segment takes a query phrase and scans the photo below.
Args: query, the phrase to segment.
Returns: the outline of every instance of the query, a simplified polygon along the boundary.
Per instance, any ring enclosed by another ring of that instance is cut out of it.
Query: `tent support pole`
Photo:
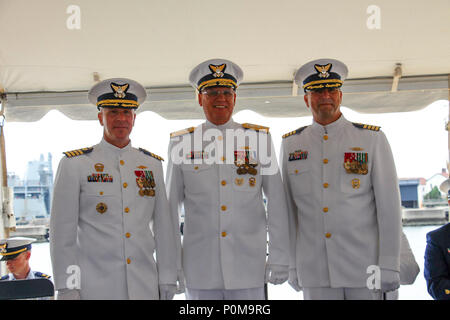
[[[9,232],[10,230],[8,225],[4,226],[5,217],[2,217],[5,213],[3,209],[3,203],[5,200],[5,187],[7,187],[7,177],[6,154],[4,133],[4,112],[6,105],[7,101],[6,100],[6,96],[4,92],[0,92],[0,100],[1,104],[0,117],[0,150],[1,172],[1,187],[2,191],[1,204],[1,212],[2,216],[1,218],[3,227],[1,231],[1,235],[4,239],[9,237]]]
[[[5,181],[7,182],[6,162],[5,150],[4,146],[5,146],[4,140],[3,129],[4,121],[0,127],[0,154],[1,168],[2,188],[0,188],[0,238],[4,239],[9,237],[9,227],[5,226],[3,214],[3,203],[5,195],[3,186]],[[0,86],[0,105],[1,103],[0,117],[4,117],[4,112],[6,101],[4,91]],[[0,263],[0,274],[1,276],[5,275],[8,271],[7,270],[6,264],[4,261]],[[4,120],[4,118],[1,120],[0,121]]]
[[[449,174],[450,172],[450,132],[449,128],[450,120],[450,74],[448,74],[448,92],[449,112],[449,116],[448,121],[446,127],[447,132],[448,130],[448,154],[449,154],[447,163],[447,167]]]

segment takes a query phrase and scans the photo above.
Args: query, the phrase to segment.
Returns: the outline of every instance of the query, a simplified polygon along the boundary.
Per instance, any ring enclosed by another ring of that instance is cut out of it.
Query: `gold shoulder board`
[[[259,132],[260,131],[262,131],[266,133],[269,133],[269,127],[262,126],[248,123],[243,123],[242,126],[243,128],[248,129],[252,129]]]
[[[90,147],[88,148],[84,148],[70,151],[64,152],[62,153],[64,154],[69,158],[74,157],[85,154],[92,152],[93,148],[94,147]]]
[[[35,276],[41,277],[47,279],[51,278],[50,277],[49,275],[39,272],[35,272]]]
[[[351,123],[356,127],[361,129],[365,129],[373,131],[379,131],[381,127],[379,126],[375,126],[366,124],[356,123]]]
[[[302,127],[290,132],[283,135],[282,138],[286,138],[293,135],[301,133],[304,129],[308,127],[309,126],[305,126],[303,127]]]
[[[174,132],[170,133],[170,138],[171,138],[186,134],[191,133],[195,130],[195,127],[190,127],[188,128]]]
[[[160,161],[164,161],[165,160],[161,157],[144,149],[143,148],[139,148],[139,150],[145,154],[154,158]]]

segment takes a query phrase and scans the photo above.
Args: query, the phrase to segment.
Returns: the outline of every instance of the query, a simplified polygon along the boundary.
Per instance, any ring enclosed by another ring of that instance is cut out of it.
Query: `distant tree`
[[[443,199],[442,195],[437,186],[434,186],[432,190],[424,196],[424,199],[427,200],[438,200]]]

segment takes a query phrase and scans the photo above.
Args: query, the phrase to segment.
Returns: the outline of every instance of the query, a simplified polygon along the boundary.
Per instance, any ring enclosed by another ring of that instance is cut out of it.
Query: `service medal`
[[[307,159],[308,155],[308,151],[298,150],[295,151],[289,154],[289,158],[288,161],[305,160]]]
[[[257,173],[257,170],[253,167],[249,167],[247,170],[249,174],[254,175],[258,174]]]
[[[208,153],[204,151],[191,151],[191,152],[186,154],[186,159],[190,160],[195,159],[208,159]]]
[[[234,151],[234,164],[238,167],[237,172],[240,175],[246,174],[248,173],[252,175],[256,175],[258,171],[254,168],[258,165],[256,158],[256,152],[247,150],[244,151]]]
[[[243,184],[244,180],[244,178],[236,178],[235,180],[235,184],[239,186],[241,186]]]
[[[237,170],[237,173],[240,175],[246,174],[247,172],[246,168],[243,166],[239,166]]]
[[[366,175],[368,172],[368,153],[354,152],[346,152],[344,156],[344,167],[347,173],[352,174],[359,174]]]
[[[153,190],[156,186],[153,175],[153,172],[149,170],[135,170],[136,180],[137,185],[139,188],[139,192],[138,192],[140,196],[152,196],[152,198],[155,194],[155,191]]]
[[[256,179],[254,177],[250,177],[252,178],[249,178],[249,184],[252,188],[253,187],[256,185]]]
[[[87,181],[90,182],[112,183],[114,178],[107,173],[93,173],[89,176],[87,176]]]

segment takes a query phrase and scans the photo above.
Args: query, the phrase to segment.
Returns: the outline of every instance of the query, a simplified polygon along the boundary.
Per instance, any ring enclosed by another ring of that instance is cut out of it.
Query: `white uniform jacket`
[[[30,270],[27,276],[24,280],[45,279],[52,281],[50,280],[52,280],[50,276],[40,272]],[[15,281],[17,280],[14,275],[13,273],[8,273],[8,274],[0,278],[0,281]],[[25,300],[52,300],[53,298],[53,294],[52,296],[48,296],[36,298],[28,298]]]
[[[280,173],[274,151],[269,161],[261,161],[261,154],[269,155],[273,148],[270,134],[251,129],[245,130],[242,125],[231,120],[222,126],[215,126],[208,121],[183,135],[171,138],[168,155],[167,182],[169,203],[174,220],[178,222],[178,217],[184,204],[185,215],[183,245],[183,268],[186,280],[186,287],[193,289],[239,289],[264,287],[267,247],[267,230],[269,234],[269,256],[266,263],[285,266],[289,266],[289,252],[288,219],[285,196]],[[234,159],[234,151],[239,151],[244,155],[247,150],[252,161],[256,160],[256,174],[238,174]],[[258,147],[241,144],[229,137],[240,132],[256,136],[259,144],[267,146],[268,152],[261,147],[262,154],[257,152]],[[267,201],[267,216],[263,198],[263,191]],[[194,146],[194,140],[199,141],[199,145]],[[206,138],[202,143],[202,135],[210,138]],[[226,148],[227,141],[232,145]]]
[[[159,299],[158,284],[176,284],[176,246],[165,189],[161,162],[145,150],[141,151],[132,147],[130,143],[127,147],[120,149],[102,140],[91,152],[72,157],[65,157],[61,160],[55,180],[50,225],[50,249],[56,290],[67,288],[73,289],[78,271],[81,277],[80,288],[81,299]],[[147,188],[138,187],[137,176],[155,181],[154,196],[141,195]],[[153,257],[156,249],[157,264]]]
[[[385,135],[380,131],[370,130],[355,126],[342,115],[338,120],[326,126],[316,123],[283,136],[281,151],[282,174],[286,191],[291,223],[291,241],[293,245],[291,255],[291,267],[296,269],[300,284],[304,287],[366,287],[367,278],[374,272],[366,269],[370,266],[375,265],[388,270],[399,271],[400,262],[401,209],[398,182],[392,153]],[[348,172],[344,166],[345,160],[360,163],[356,173]]]

